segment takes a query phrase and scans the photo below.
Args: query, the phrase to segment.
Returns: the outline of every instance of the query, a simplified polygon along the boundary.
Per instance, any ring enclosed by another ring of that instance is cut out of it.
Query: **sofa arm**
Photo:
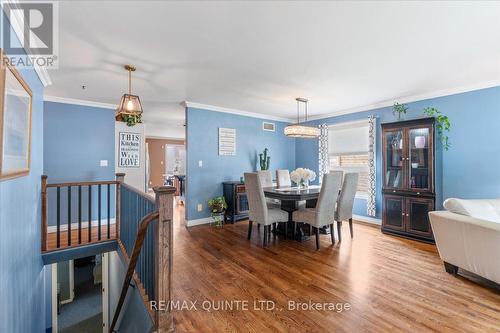
[[[429,213],[430,220],[439,254],[442,260],[449,263],[482,276],[493,281],[500,283],[500,258],[497,253],[500,253],[500,224],[446,211],[436,211]]]

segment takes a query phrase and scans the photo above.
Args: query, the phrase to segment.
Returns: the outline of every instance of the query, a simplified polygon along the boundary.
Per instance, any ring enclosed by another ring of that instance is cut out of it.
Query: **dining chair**
[[[358,173],[346,173],[344,177],[340,194],[338,198],[335,214],[335,221],[337,221],[337,229],[339,241],[341,241],[341,231],[342,221],[347,220],[349,221],[349,226],[351,238],[353,238],[353,234],[352,215],[353,205],[357,189],[359,176]],[[333,229],[331,231],[333,234]]]
[[[278,208],[268,208],[262,185],[259,179],[260,175],[257,173],[244,173],[245,185],[248,200],[249,210],[249,217],[248,240],[251,238],[252,226],[253,222],[254,222],[264,225],[264,232],[263,247],[267,246],[271,231],[270,227],[274,224],[280,222],[288,221],[288,213]]]
[[[322,186],[320,192],[317,203],[315,208],[306,208],[295,211],[292,216],[293,221],[306,223],[312,225],[315,229],[317,251],[320,247],[319,242],[319,228],[329,225],[331,230],[331,238],[332,244],[335,244],[335,237],[333,231],[335,208],[339,194],[340,185],[341,187],[343,171],[333,171],[323,176]]]
[[[276,169],[276,174],[277,186],[278,188],[291,187],[291,180],[289,170],[285,169],[278,169],[277,171]]]
[[[272,176],[271,171],[267,170],[263,170],[259,171],[256,172],[259,176],[259,180],[262,187],[273,187]],[[266,200],[268,208],[275,208],[280,209],[281,207],[281,203],[280,201],[276,199],[266,198]]]
[[[272,179],[272,175],[270,170],[260,170],[262,171],[257,171],[258,176],[259,174],[259,179],[262,186],[263,187],[272,187],[273,185]]]

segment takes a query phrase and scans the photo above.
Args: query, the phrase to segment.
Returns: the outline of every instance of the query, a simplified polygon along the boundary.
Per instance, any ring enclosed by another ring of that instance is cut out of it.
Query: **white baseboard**
[[[357,215],[353,214],[353,219],[359,221],[363,222],[377,225],[381,225],[381,219],[359,215]]]
[[[53,225],[49,226],[48,227],[48,233],[52,233],[57,231],[57,226]],[[68,229],[68,224],[66,223],[61,223],[60,227],[60,231],[67,231]],[[71,224],[71,230],[78,230],[78,223],[76,222]],[[91,226],[93,227],[97,227],[98,225],[98,220],[92,220],[91,222]],[[83,222],[82,220],[81,227],[84,228],[88,228],[88,221]],[[107,218],[105,219],[101,219],[101,226],[106,226],[107,224]],[[110,225],[114,224],[116,223],[115,218],[111,218],[110,221]]]
[[[186,222],[186,226],[188,227],[200,225],[212,223],[213,221],[214,220],[210,217],[206,217],[208,218],[204,218],[193,220],[187,220]]]

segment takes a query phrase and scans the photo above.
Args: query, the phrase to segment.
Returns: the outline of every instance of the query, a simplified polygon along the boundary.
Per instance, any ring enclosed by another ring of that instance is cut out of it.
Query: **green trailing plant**
[[[139,123],[142,123],[142,116],[140,115],[122,115],[122,118],[125,123],[126,121],[127,126],[133,126]]]
[[[260,166],[261,170],[267,170],[269,169],[270,161],[270,156],[267,155],[268,151],[268,148],[265,148],[263,152],[259,154]]]
[[[226,208],[227,210],[227,204],[224,197],[223,196],[219,196],[209,200],[208,203],[208,208],[209,206],[211,212],[211,216],[214,221],[215,226],[222,226],[223,224],[223,213]]]
[[[397,116],[397,119],[398,121],[403,119],[406,114],[407,110],[409,109],[407,105],[405,104],[400,104],[396,102],[393,106],[393,115]]]
[[[432,107],[428,107],[423,110],[424,114],[430,117],[434,117],[436,120],[436,127],[437,133],[442,144],[444,149],[448,151],[451,146],[447,133],[449,133],[451,129],[451,124],[449,118],[445,115],[440,112],[437,108]]]

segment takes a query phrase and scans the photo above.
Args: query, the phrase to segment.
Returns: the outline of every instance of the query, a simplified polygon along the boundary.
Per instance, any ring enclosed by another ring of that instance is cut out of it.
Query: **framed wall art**
[[[0,48],[0,154],[0,181],[23,176],[29,174],[30,168],[31,140],[32,98],[32,92],[15,67],[11,66],[6,60],[3,52]]]

